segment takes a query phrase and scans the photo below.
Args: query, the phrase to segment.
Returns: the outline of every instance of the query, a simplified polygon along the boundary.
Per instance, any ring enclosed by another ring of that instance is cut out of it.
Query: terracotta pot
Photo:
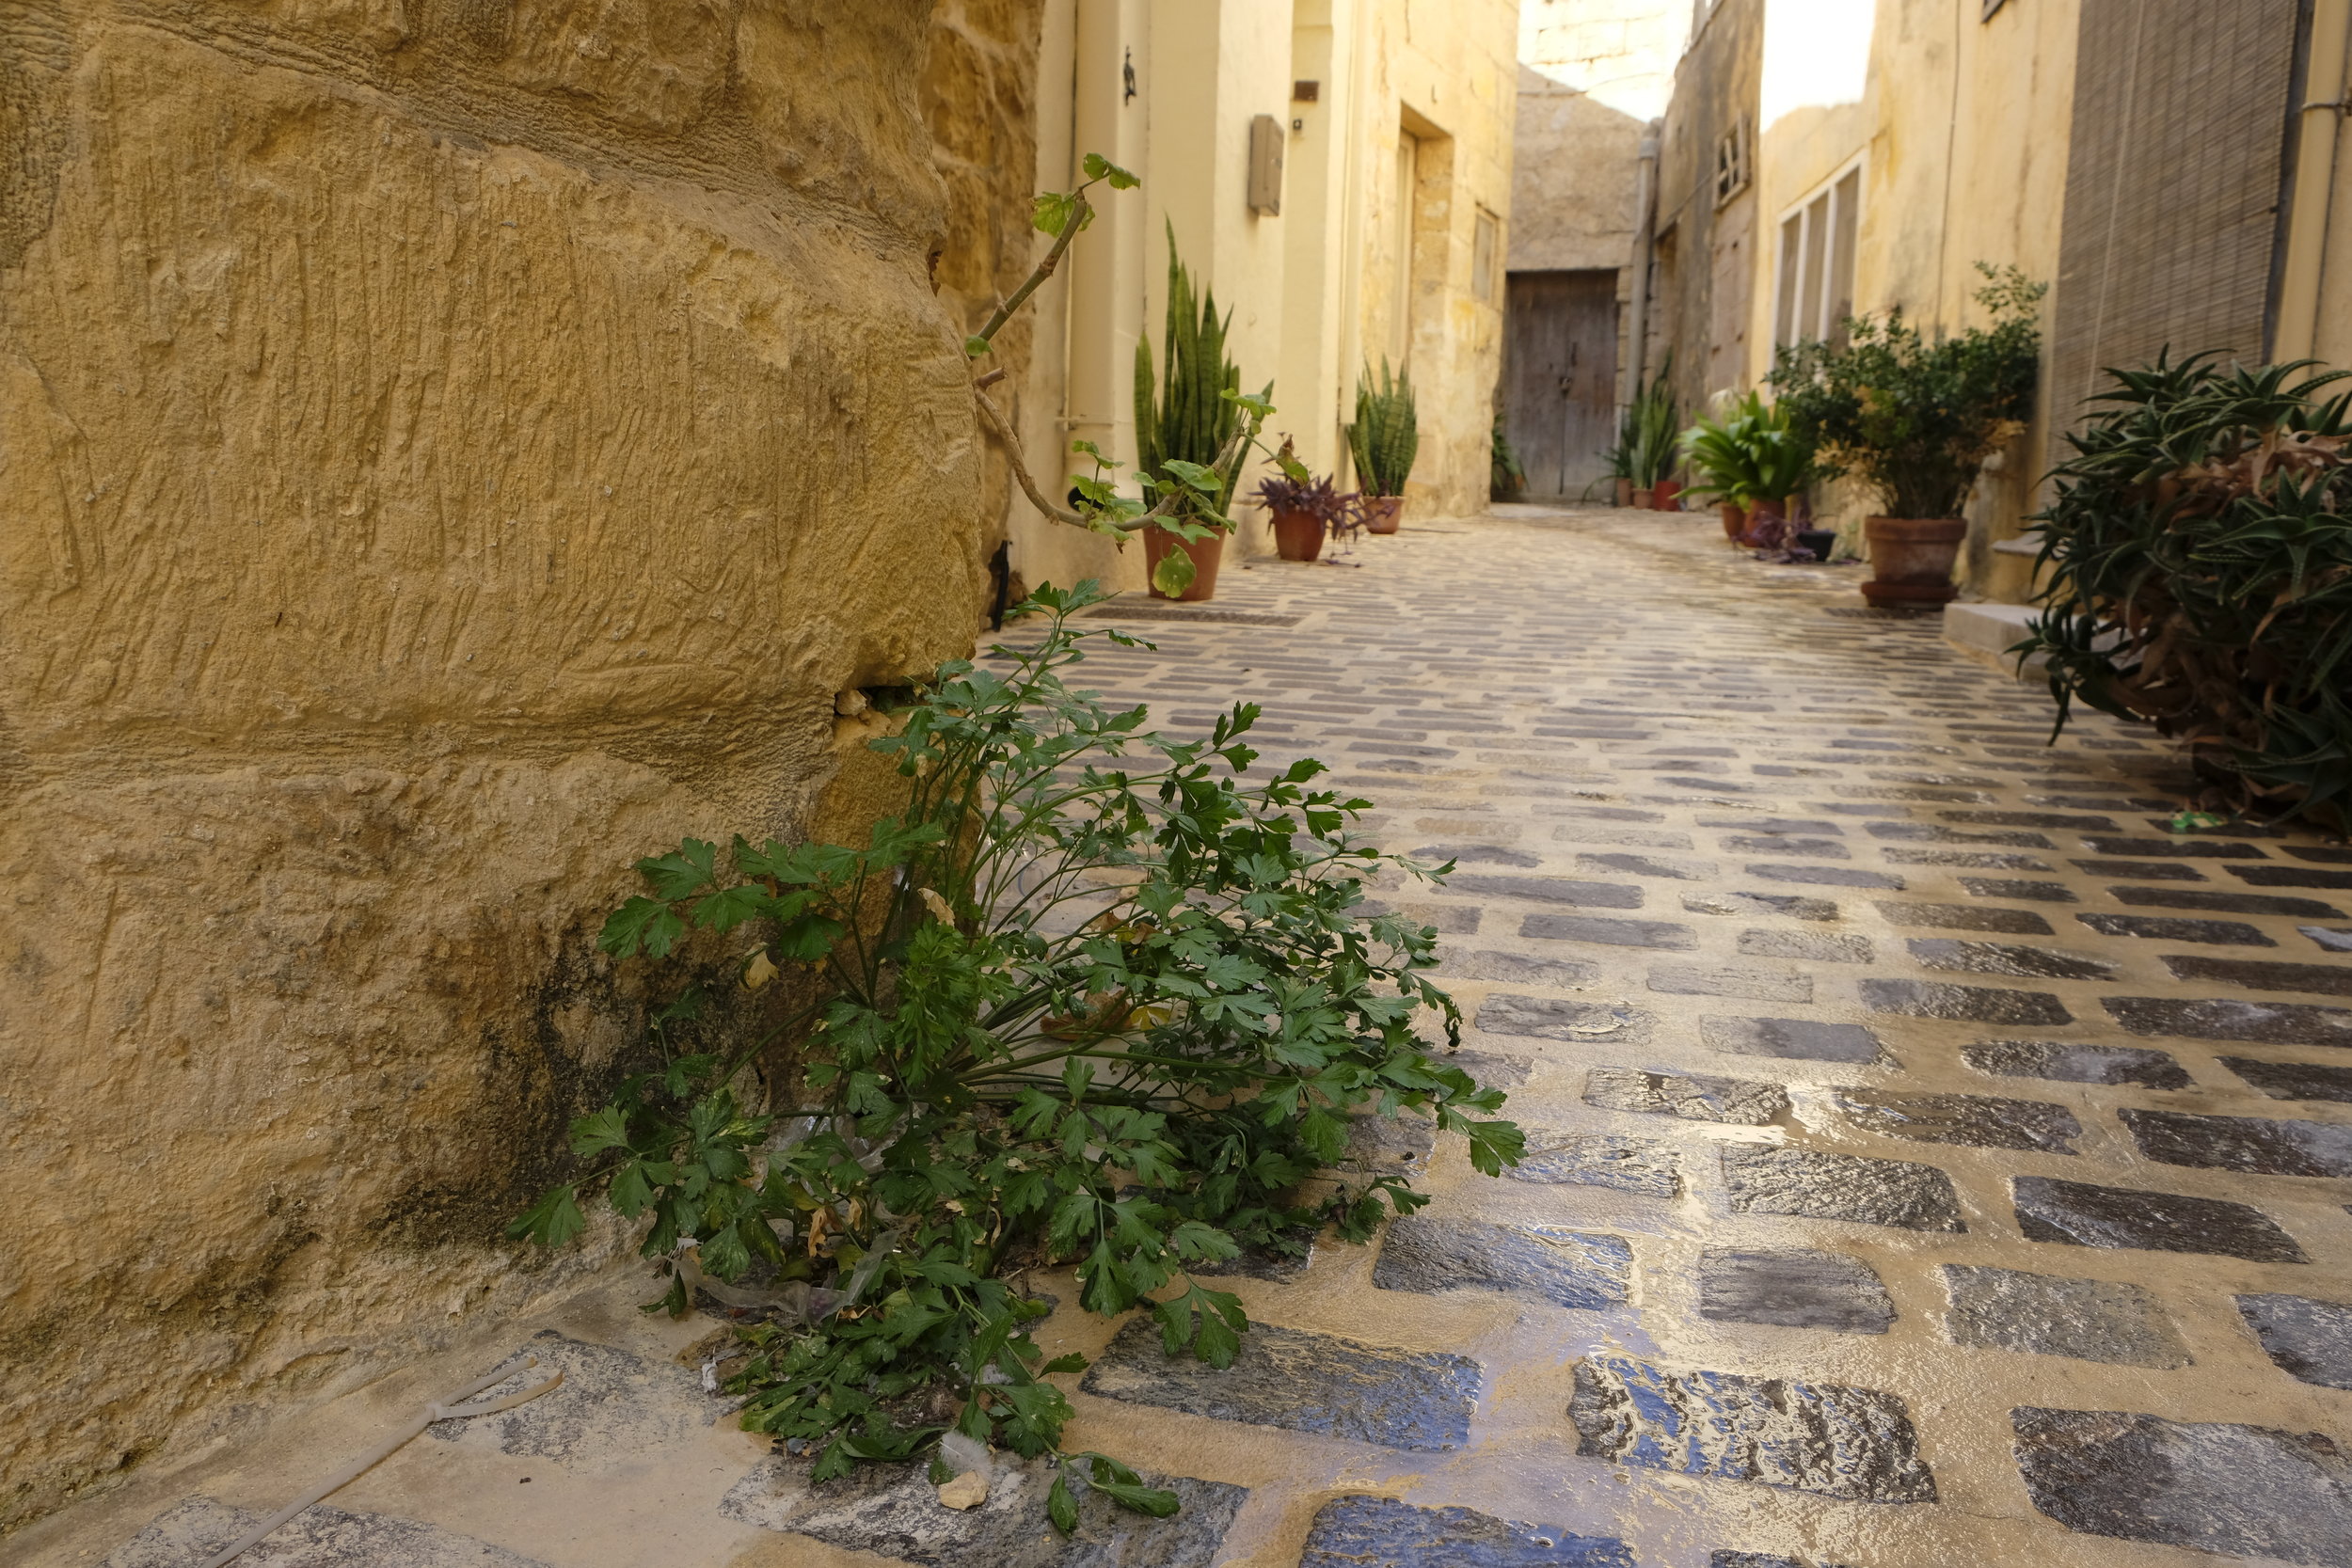
[[[1182,547],[1191,558],[1195,567],[1195,578],[1185,591],[1175,597],[1182,602],[1207,601],[1214,595],[1225,536],[1219,532],[1199,540],[1179,540],[1165,531],[1155,527],[1145,531],[1146,570],[1155,571],[1158,563],[1171,547]],[[1152,598],[1168,598],[1154,586],[1151,591]]]
[[[1765,549],[1785,547],[1788,534],[1785,499],[1775,499],[1759,498],[1753,502],[1748,511],[1748,522],[1738,542],[1744,547]]]
[[[1738,503],[1727,501],[1719,502],[1719,511],[1724,531],[1728,541],[1737,544],[1744,533],[1747,520],[1745,509]]]
[[[1629,478],[1619,477],[1614,479],[1615,505],[1620,508],[1629,508],[1632,504],[1633,488]]]
[[[1631,491],[1631,504],[1634,509],[1643,510],[1654,510],[1654,490],[1646,487],[1637,487]]]
[[[1958,590],[1950,577],[1968,527],[1963,519],[1906,519],[1874,516],[1865,518],[1864,531],[1874,577],[1861,584],[1861,593],[1872,605],[1938,605],[1955,599]]]
[[[1297,512],[1275,511],[1271,519],[1279,557],[1285,561],[1312,562],[1318,558],[1327,531],[1323,519],[1311,514]]]
[[[1365,496],[1362,500],[1366,531],[1375,534],[1396,534],[1400,530],[1404,497]]]
[[[1653,490],[1653,506],[1658,511],[1681,511],[1682,507],[1678,499],[1682,486],[1680,482],[1670,480],[1661,480]]]

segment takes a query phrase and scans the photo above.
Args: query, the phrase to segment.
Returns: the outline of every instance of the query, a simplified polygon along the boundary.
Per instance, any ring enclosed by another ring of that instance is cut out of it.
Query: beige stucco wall
[[[352,1385],[480,1311],[511,1307],[559,1272],[496,1239],[634,1037],[645,987],[594,956],[592,934],[640,856],[685,833],[850,832],[871,802],[830,784],[864,735],[833,716],[838,691],[901,681],[969,647],[980,594],[982,469],[957,334],[926,273],[962,276],[916,94],[930,8],[920,0],[545,0],[421,6],[399,0],[258,0],[121,8],[103,0],[41,0],[11,8],[0,72],[0,855],[12,919],[0,993],[0,1152],[10,1195],[0,1238],[0,1508],[18,1519],[149,1455],[199,1443],[262,1404]]]

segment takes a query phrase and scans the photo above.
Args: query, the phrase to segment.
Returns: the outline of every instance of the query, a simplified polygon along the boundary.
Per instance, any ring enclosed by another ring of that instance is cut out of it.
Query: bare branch
[[[1079,528],[1091,528],[1087,520],[1056,505],[1041,493],[1025,462],[1022,448],[1005,417],[984,391],[975,384],[974,396],[981,415],[1004,446],[1009,462],[1020,487],[1041,513],[1053,520]]]

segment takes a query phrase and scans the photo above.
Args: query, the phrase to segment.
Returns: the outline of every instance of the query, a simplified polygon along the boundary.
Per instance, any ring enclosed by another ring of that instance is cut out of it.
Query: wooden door
[[[1527,473],[1529,499],[1577,499],[1605,474],[1604,451],[1615,441],[1615,393],[1618,313],[1615,270],[1515,272],[1508,277],[1503,404],[1506,433]]]

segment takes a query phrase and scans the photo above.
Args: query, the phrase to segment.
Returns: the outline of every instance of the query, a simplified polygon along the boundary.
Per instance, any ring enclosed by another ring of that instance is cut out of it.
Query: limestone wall
[[[916,0],[18,0],[0,8],[0,862],[13,919],[1,942],[0,1519],[22,1519],[147,1456],[185,1449],[265,1403],[351,1386],[472,1313],[510,1307],[564,1272],[497,1240],[500,1225],[557,1164],[564,1120],[599,1092],[636,1035],[644,985],[596,958],[591,936],[640,855],[684,832],[797,832],[821,812],[850,825],[870,805],[838,780],[863,732],[834,718],[836,692],[898,682],[969,647],[982,590],[981,466],[954,322],[926,275],[946,246],[946,200],[917,103],[930,7]]]

